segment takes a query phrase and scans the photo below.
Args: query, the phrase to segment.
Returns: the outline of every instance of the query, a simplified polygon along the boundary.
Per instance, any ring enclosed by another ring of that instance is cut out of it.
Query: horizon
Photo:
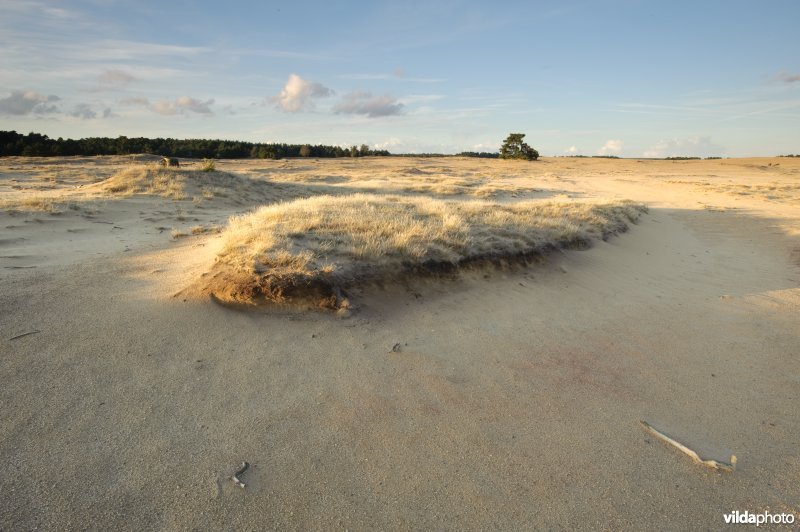
[[[772,2],[767,9],[744,2],[723,2],[658,4],[629,0],[593,5],[588,2],[516,4],[503,11],[471,2],[405,6],[359,3],[342,10],[318,2],[296,6],[238,3],[221,12],[209,3],[189,4],[88,0],[64,6],[57,2],[8,0],[1,5],[0,129],[42,133],[52,138],[127,137],[242,140],[248,142],[350,146],[364,144],[396,154],[496,151],[509,132],[520,131],[543,156],[616,156],[623,158],[703,157],[767,157],[800,152],[800,62],[794,52],[800,48],[800,36],[793,28],[800,6],[788,1]]]

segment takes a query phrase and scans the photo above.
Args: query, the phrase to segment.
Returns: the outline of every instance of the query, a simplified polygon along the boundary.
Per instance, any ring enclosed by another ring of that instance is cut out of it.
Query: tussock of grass
[[[126,168],[93,186],[104,195],[121,196],[125,197],[137,194],[159,196],[176,200],[192,200],[196,205],[205,201],[222,199],[237,205],[258,202],[271,202],[287,198],[293,198],[305,192],[301,190],[283,190],[273,183],[262,181],[255,181],[247,177],[209,169],[166,168],[154,165],[139,165]]]
[[[329,306],[335,306],[339,291],[354,283],[389,280],[406,274],[451,271],[467,264],[498,259],[525,258],[551,249],[586,246],[591,240],[625,230],[646,209],[643,205],[627,202],[595,203],[526,201],[512,204],[499,204],[485,201],[451,202],[429,198],[358,194],[347,196],[321,196],[263,207],[250,214],[232,218],[224,234],[215,273],[205,288],[219,299],[231,302],[283,301],[311,296]]]
[[[209,225],[199,225],[191,227],[191,232],[193,235],[204,234],[219,233],[222,231],[222,227],[218,225],[213,224]]]
[[[212,172],[216,170],[215,161],[212,159],[207,159],[207,158],[202,160],[201,165],[201,170],[204,172]]]
[[[109,194],[127,196],[136,194],[155,195],[179,200],[185,198],[185,189],[186,173],[169,168],[159,168],[148,166],[135,166],[121,170],[100,184],[100,188]]]
[[[45,212],[53,214],[57,214],[62,212],[61,205],[52,198],[44,197],[35,197],[25,197],[9,200],[4,200],[0,201],[0,210],[12,212]]]

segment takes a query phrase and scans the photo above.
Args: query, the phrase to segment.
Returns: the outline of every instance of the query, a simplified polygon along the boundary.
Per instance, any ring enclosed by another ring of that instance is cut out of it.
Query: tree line
[[[75,140],[62,138],[54,139],[42,134],[32,132],[25,135],[12,131],[0,131],[0,156],[76,156],[123,155],[145,153],[170,157],[231,159],[244,158],[279,159],[289,157],[344,157],[387,156],[391,154],[386,150],[375,150],[366,145],[348,147],[321,145],[274,143],[258,143],[213,139],[133,138],[122,136],[116,138],[102,137],[92,137]]]

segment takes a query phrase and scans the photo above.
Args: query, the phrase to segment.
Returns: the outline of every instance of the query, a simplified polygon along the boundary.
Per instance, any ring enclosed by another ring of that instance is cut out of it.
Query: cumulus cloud
[[[775,77],[776,80],[786,83],[791,83],[800,82],[800,74],[791,74],[784,71],[780,71]]]
[[[72,112],[68,113],[74,117],[84,119],[93,119],[97,117],[97,114],[88,104],[82,103],[76,105]]]
[[[355,91],[345,95],[340,103],[333,108],[334,112],[341,114],[356,114],[365,115],[371,118],[401,114],[404,105],[395,98],[388,94],[375,96],[368,92],[359,91]]]
[[[373,148],[377,149],[388,150],[403,145],[403,141],[396,137],[392,137],[384,141],[373,144]]]
[[[136,105],[145,106],[155,113],[167,116],[179,115],[183,115],[189,112],[200,114],[211,115],[213,112],[210,106],[214,103],[214,99],[203,101],[186,96],[182,96],[174,100],[162,100],[151,103],[148,99],[139,97],[121,100],[120,103],[128,105]]]
[[[98,91],[109,90],[116,90],[121,89],[132,82],[136,81],[136,78],[130,74],[122,70],[116,69],[107,69],[98,76],[97,83],[98,83],[94,90]]]
[[[210,99],[205,101],[201,101],[187,96],[182,96],[173,101],[165,100],[155,102],[148,107],[157,114],[168,115],[185,114],[185,112],[191,112],[209,115],[213,113],[209,106],[214,103],[214,99]]]
[[[326,97],[331,95],[335,92],[319,83],[311,82],[302,78],[296,74],[291,74],[280,94],[271,99],[277,108],[286,112],[296,112],[314,109],[313,99],[317,98]]]
[[[691,138],[681,139],[663,139],[644,152],[643,156],[649,158],[680,157],[698,157],[717,156],[722,155],[725,151],[724,147],[714,144],[708,136],[702,137],[696,136]]]
[[[0,114],[15,115],[26,115],[31,113],[38,114],[45,114],[57,111],[57,107],[51,103],[60,100],[59,96],[51,95],[46,96],[32,91],[13,91],[10,96],[4,98],[0,98]]]
[[[620,140],[609,139],[604,145],[604,146],[597,150],[597,155],[617,155],[622,152],[623,146],[623,142]]]
[[[564,153],[570,154],[574,154],[578,152],[577,147],[573,145],[568,148],[564,150]]]

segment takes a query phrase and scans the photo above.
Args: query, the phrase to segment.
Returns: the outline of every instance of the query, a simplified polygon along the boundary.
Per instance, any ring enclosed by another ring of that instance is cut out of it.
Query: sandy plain
[[[0,158],[0,529],[326,529],[716,529],[730,511],[798,512],[800,489],[800,159],[781,158],[674,161],[545,158],[535,163],[449,158],[370,158],[347,160],[220,161],[216,167],[236,181],[198,173],[199,161],[187,161],[185,188],[115,189],[107,180],[124,169],[153,163],[149,157]],[[628,232],[579,251],[563,251],[527,268],[472,268],[454,280],[426,279],[356,290],[358,308],[345,320],[331,313],[262,308],[242,313],[183,292],[212,266],[228,218],[267,203],[317,195],[357,193],[424,195],[452,201],[480,198],[509,203],[525,199],[631,199],[650,208]],[[641,429],[643,419],[708,458],[739,457],[736,472],[724,473],[699,466]],[[244,460],[250,464],[241,490],[228,479]]]

